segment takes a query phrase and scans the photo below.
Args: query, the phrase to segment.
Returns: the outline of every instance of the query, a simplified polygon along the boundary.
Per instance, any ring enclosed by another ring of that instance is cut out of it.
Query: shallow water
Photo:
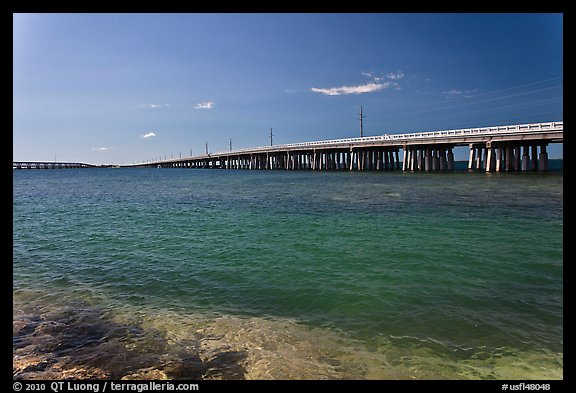
[[[44,171],[13,171],[14,378],[80,377],[109,378],[234,379],[563,379],[563,216],[563,173],[353,173],[152,169],[48,170]]]

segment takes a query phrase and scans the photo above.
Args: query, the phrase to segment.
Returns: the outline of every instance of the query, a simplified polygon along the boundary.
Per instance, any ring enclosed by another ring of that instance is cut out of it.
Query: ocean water
[[[124,168],[13,171],[13,366],[15,378],[328,379],[563,379],[563,172],[533,173],[447,173],[250,171]]]

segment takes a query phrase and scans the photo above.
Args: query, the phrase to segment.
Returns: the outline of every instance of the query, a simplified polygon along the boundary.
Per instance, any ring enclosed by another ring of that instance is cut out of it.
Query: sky
[[[352,137],[360,135],[359,114],[362,105],[364,136],[563,120],[563,14],[544,13],[468,14],[135,14],[71,14],[13,14],[13,160],[80,162],[95,164],[127,164],[204,154],[206,142],[210,153],[234,149],[269,145],[271,128],[274,144]],[[549,146],[550,158],[563,158],[563,144]],[[464,147],[456,153],[456,159],[468,158]]]

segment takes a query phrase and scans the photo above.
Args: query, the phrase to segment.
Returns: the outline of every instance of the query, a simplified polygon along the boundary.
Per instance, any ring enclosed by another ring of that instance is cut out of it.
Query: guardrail
[[[289,149],[291,148],[349,144],[376,141],[398,141],[425,138],[440,138],[449,136],[488,135],[507,133],[524,133],[538,131],[552,131],[563,130],[563,121],[538,123],[501,126],[496,126],[472,128],[438,131],[408,133],[400,134],[387,134],[376,136],[349,138],[318,141],[304,142],[258,147],[239,149],[231,151],[226,151],[210,154],[210,156],[235,155],[246,152]]]

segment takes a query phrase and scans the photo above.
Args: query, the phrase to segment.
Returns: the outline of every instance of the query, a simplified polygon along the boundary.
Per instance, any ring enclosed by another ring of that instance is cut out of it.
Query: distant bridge
[[[90,164],[84,163],[58,162],[51,162],[29,161],[13,161],[13,169],[58,169],[81,168],[93,168],[98,166]]]
[[[470,150],[468,165],[468,170],[503,171],[518,171],[547,170],[548,156],[546,149],[549,143],[563,143],[563,121],[552,122],[511,125],[424,132],[419,132],[296,143],[234,150],[192,157],[153,161],[125,166],[131,167],[185,168],[252,169],[317,170],[388,170],[401,169],[405,171],[441,171],[454,169],[454,158],[452,149],[457,146],[468,146]],[[400,162],[399,150],[403,149],[403,158]]]

